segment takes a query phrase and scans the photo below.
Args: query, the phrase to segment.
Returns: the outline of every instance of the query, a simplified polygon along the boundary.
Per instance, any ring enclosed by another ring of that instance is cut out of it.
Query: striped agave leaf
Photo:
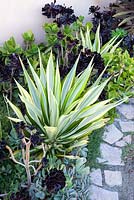
[[[95,38],[94,41],[91,41],[91,31],[88,26],[87,29],[85,33],[81,30],[80,33],[80,38],[82,45],[84,49],[86,48],[90,49],[93,53],[94,52],[100,53],[103,58],[103,55],[109,52],[109,53],[113,53],[113,52],[119,45],[122,40],[121,40],[118,42],[117,43],[118,36],[114,37],[107,42],[107,43],[102,46],[101,45],[100,28],[100,24],[99,24],[95,34]]]
[[[110,104],[111,100],[107,100],[99,102],[98,99],[100,95],[107,83],[108,83],[109,79],[101,83],[100,81],[102,76],[102,74],[98,78],[92,86],[87,88],[87,86],[93,66],[93,58],[86,69],[78,76],[76,76],[76,70],[79,59],[79,57],[76,61],[73,67],[63,81],[61,81],[58,63],[56,64],[54,63],[52,53],[50,55],[46,70],[42,63],[40,52],[39,51],[40,69],[40,74],[38,75],[28,60],[30,70],[31,77],[28,73],[25,67],[21,61],[24,74],[26,81],[28,85],[28,91],[22,87],[16,80],[16,83],[20,93],[19,96],[21,100],[24,104],[26,108],[26,114],[24,117],[20,110],[12,102],[7,99],[7,101],[16,114],[17,118],[9,118],[15,122],[25,121],[24,123],[33,125],[41,130],[45,142],[51,149],[54,148],[55,152],[61,152],[65,154],[70,151],[74,148],[87,144],[88,140],[88,135],[92,133],[93,130],[100,128],[106,124],[109,119],[105,118],[105,114],[111,109],[122,103],[125,99],[122,100],[115,103],[111,103]]]

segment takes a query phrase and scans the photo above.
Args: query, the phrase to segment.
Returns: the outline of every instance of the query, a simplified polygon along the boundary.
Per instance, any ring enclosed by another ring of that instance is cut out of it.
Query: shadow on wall
[[[44,33],[42,29],[43,22],[44,23],[48,21],[41,13],[41,9],[46,3],[50,3],[53,1],[51,0],[18,0],[4,0],[1,5],[0,8],[0,27],[1,31],[0,36],[0,44],[1,44],[10,37],[13,36],[15,37],[17,42],[22,42],[21,34],[26,31],[31,30],[34,32],[37,42],[40,42],[44,40]],[[85,0],[72,0],[70,5],[70,0],[57,0],[58,5],[59,4],[64,4],[64,2],[67,6],[71,6],[74,8],[76,15],[84,15],[86,20],[89,20],[88,11],[89,6],[94,5],[99,5],[102,7],[107,6],[114,0],[91,0],[93,1]]]

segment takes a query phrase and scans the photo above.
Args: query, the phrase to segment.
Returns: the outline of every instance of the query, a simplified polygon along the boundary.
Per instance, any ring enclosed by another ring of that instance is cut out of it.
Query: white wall
[[[22,40],[21,34],[24,32],[28,30],[32,30],[33,31],[38,42],[39,42],[44,40],[44,33],[42,29],[42,25],[48,20],[41,14],[41,8],[46,4],[44,3],[49,3],[53,1],[51,0],[3,0],[5,1],[0,0],[2,1],[0,7],[0,44],[1,44],[10,37],[13,36],[16,38],[17,42],[21,42]],[[84,15],[88,20],[89,18],[88,14],[87,16],[89,6],[94,5],[98,5],[98,4],[102,7],[104,6],[108,6],[110,2],[115,1],[113,0],[71,0],[73,1],[67,0],[57,0],[57,4],[61,4],[65,3],[68,7],[72,5],[75,11],[76,15]]]

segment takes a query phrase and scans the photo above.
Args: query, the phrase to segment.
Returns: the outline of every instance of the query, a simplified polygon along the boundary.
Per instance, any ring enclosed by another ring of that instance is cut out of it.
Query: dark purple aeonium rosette
[[[57,15],[62,13],[63,11],[63,6],[54,4],[57,2],[55,1],[53,2],[50,3],[52,4],[45,4],[45,5],[42,9],[42,14],[48,17],[49,18],[56,18]]]
[[[43,157],[41,163],[42,163],[42,167],[46,167],[47,163],[48,165],[49,160],[45,157]]]
[[[54,21],[60,28],[63,25],[69,25],[76,21],[79,18],[75,16],[74,11],[72,8],[72,6],[68,7],[60,5],[56,5],[56,0],[53,0],[55,1],[50,4],[45,4],[45,5],[42,9],[42,14],[46,16],[48,17],[46,18],[51,18],[55,19]]]
[[[79,61],[77,69],[77,74],[81,72],[86,68],[93,57],[94,57],[94,62],[93,60],[94,66],[94,68],[98,70],[98,73],[100,73],[104,70],[105,66],[104,65],[104,61],[100,54],[96,52],[91,52],[91,50],[89,49],[85,49],[84,53],[82,50],[81,52]]]
[[[30,139],[31,143],[33,146],[40,145],[43,141],[43,139],[38,132],[36,133],[32,135],[31,135]]]
[[[62,170],[58,170],[55,168],[56,169],[51,169],[49,173],[48,175],[47,173],[47,175],[44,181],[43,180],[43,185],[45,185],[48,192],[51,193],[56,193],[60,190],[64,188],[66,183],[66,179],[64,174]]]
[[[97,5],[98,6],[90,6],[89,9],[89,14],[98,12],[100,9],[101,8]]]
[[[0,70],[0,79],[1,79],[0,81],[4,82],[11,81],[11,79],[13,84],[14,82],[13,76],[16,80],[17,79],[21,76],[22,72],[22,68],[20,63],[19,56],[17,54],[13,53],[14,54],[9,55],[7,60],[5,64],[1,59]]]

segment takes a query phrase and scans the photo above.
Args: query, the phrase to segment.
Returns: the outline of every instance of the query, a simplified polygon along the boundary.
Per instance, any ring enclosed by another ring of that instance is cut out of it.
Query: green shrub
[[[125,96],[130,96],[134,95],[134,60],[133,56],[132,59],[127,51],[123,52],[121,48],[118,48],[114,53],[108,54],[104,56],[105,63],[106,63],[110,60],[112,61],[109,63],[109,67],[107,68],[107,72],[108,74],[113,76],[106,88],[107,98],[114,98],[119,99]]]
[[[23,51],[20,45],[16,43],[16,42],[14,38],[15,37],[11,37],[10,39],[6,41],[3,45],[3,47],[0,47],[0,52],[1,52],[3,57],[6,57],[12,54],[22,54],[22,50]]]

